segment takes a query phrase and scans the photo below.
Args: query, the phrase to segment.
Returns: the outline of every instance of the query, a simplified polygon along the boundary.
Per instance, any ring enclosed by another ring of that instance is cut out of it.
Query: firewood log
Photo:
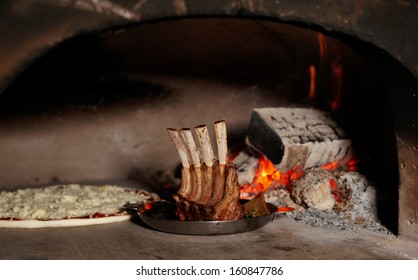
[[[299,108],[289,108],[264,108],[254,109],[252,114],[248,131],[248,143],[254,148],[265,154],[275,165],[278,170],[282,172],[286,172],[297,167],[301,169],[307,169],[312,167],[316,167],[331,163],[335,161],[345,161],[351,159],[351,141],[335,121],[327,114],[321,111],[315,109]]]

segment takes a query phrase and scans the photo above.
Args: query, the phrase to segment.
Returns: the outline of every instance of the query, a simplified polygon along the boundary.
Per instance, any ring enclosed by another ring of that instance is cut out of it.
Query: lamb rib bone
[[[216,136],[217,141],[218,153],[219,164],[222,165],[226,165],[228,156],[227,140],[226,125],[225,121],[219,121],[214,123]]]
[[[187,128],[180,129],[180,134],[186,146],[194,168],[192,170],[192,180],[194,180],[191,185],[193,186],[191,192],[190,197],[192,197],[194,201],[199,201],[202,195],[202,180],[201,161],[200,152],[192,134],[191,130]]]
[[[211,199],[212,194],[213,190],[213,179],[214,181],[213,174],[214,170],[213,166],[215,162],[215,158],[211,144],[207,126],[205,125],[201,125],[194,128],[200,145],[202,157],[204,162],[203,169],[206,166],[205,172],[202,172],[203,178],[202,178],[204,186],[202,196],[200,200],[201,203],[204,204],[208,203]]]
[[[243,219],[245,212],[244,208],[240,203],[240,199],[238,178],[235,165],[227,161],[227,152],[226,125],[225,121],[220,121],[215,123],[215,130],[217,138],[219,161],[215,160],[209,139],[209,135],[206,126],[202,125],[196,127],[195,130],[200,146],[200,151],[196,144],[190,129],[181,129],[179,133],[176,129],[168,129],[169,134],[177,150],[183,165],[182,172],[182,181],[180,189],[173,197],[177,206],[177,214],[180,220],[234,220]],[[200,154],[204,158],[202,163]],[[186,150],[187,157],[183,156]],[[192,165],[189,164],[191,159]]]
[[[215,159],[211,144],[207,126],[205,125],[201,125],[194,128],[201,148],[203,160],[206,165],[206,166],[211,167],[215,161]]]
[[[182,140],[179,131],[175,129],[169,128],[167,130],[170,137],[175,146],[181,161],[182,165],[182,178],[181,185],[179,189],[178,193],[184,196],[189,196],[192,190],[190,189],[191,185],[190,160],[188,154],[187,149]]]

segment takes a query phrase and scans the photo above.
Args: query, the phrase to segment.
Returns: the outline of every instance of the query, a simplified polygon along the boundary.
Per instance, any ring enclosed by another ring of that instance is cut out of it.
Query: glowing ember
[[[339,167],[339,162],[337,161],[335,161],[329,164],[323,165],[322,168],[330,171],[335,170]]]
[[[351,160],[347,163],[348,169],[348,170],[353,172],[357,170],[357,164],[361,161],[357,159],[353,159]]]
[[[338,188],[336,181],[333,179],[331,179],[330,182],[330,186],[331,192],[334,197],[335,200],[340,203],[341,201],[341,200],[336,192],[336,191]]]
[[[282,206],[277,208],[277,212],[282,213],[291,212],[295,210],[295,208],[286,206]]]
[[[330,186],[331,190],[336,190],[337,188],[337,184],[335,180],[333,179],[331,179],[330,182]]]
[[[149,203],[148,203],[144,205],[144,208],[147,210],[151,210],[153,207],[153,205]]]

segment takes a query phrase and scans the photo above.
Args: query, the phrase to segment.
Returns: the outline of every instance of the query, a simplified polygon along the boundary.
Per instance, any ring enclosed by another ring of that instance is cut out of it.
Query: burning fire
[[[256,175],[254,182],[257,185],[262,187],[261,191],[265,190],[271,185],[273,181],[279,181],[281,177],[281,176],[280,172],[276,169],[272,162],[268,160],[265,156],[261,156],[259,160],[259,168]]]
[[[282,174],[279,170],[278,171],[272,162],[263,155],[259,158],[259,166],[254,179],[252,183],[245,185],[241,186],[240,193],[241,191],[241,198],[245,199],[250,195],[257,194],[266,190],[270,188],[280,188],[278,187],[286,188],[290,190],[292,183],[302,177],[304,172],[299,170],[298,166],[289,171]]]
[[[318,32],[318,39],[319,49],[320,61],[323,61],[325,56],[325,54],[327,51],[327,43],[324,35],[323,34]]]
[[[310,65],[309,69],[310,77],[310,87],[309,92],[308,99],[311,100],[316,96],[316,69],[314,65]]]
[[[291,191],[293,183],[295,182],[304,175],[304,171],[297,167],[296,167],[289,171],[282,173],[278,170],[276,168],[272,162],[263,155],[259,157],[259,163],[253,183],[242,185],[240,189],[241,197],[243,200],[250,196],[258,194],[269,189],[277,189],[282,188]],[[356,166],[359,160],[354,159],[344,163],[337,161],[321,166],[324,170],[332,171],[342,167],[350,171],[356,171]],[[331,190],[337,190],[337,184],[334,180],[330,180],[330,186]]]
[[[308,97],[309,100],[313,100],[318,94],[319,89],[317,85],[318,81],[317,79],[322,75],[330,75],[330,82],[332,94],[332,99],[330,103],[330,108],[335,111],[339,109],[341,105],[343,89],[343,66],[341,62],[341,55],[338,50],[333,49],[323,34],[318,32],[317,36],[319,52],[319,62],[317,66],[311,64],[308,69],[310,78]]]

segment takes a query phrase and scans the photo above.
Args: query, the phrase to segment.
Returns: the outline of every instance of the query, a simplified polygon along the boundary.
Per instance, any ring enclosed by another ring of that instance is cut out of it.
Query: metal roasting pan
[[[176,234],[191,235],[222,235],[239,233],[251,231],[258,229],[264,226],[268,223],[274,220],[277,214],[277,207],[271,204],[267,203],[267,206],[270,214],[263,216],[252,218],[246,218],[241,220],[227,221],[180,221],[175,214],[176,207],[175,204],[165,201],[159,201],[157,202],[142,204],[126,204],[125,207],[137,209],[137,212],[142,221],[147,225],[152,228],[159,231]]]

